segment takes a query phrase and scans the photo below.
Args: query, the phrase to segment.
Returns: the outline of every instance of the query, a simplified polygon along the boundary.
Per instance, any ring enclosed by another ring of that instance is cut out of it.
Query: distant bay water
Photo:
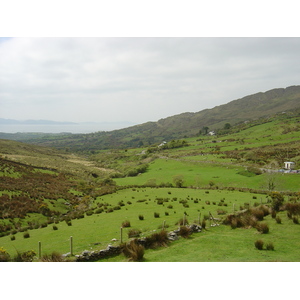
[[[81,133],[90,133],[100,131],[110,131],[124,128],[132,126],[137,124],[127,122],[109,122],[105,123],[90,123],[56,124],[50,124],[52,125],[46,124],[0,124],[0,132],[7,133],[20,133],[31,132],[52,133],[74,133],[72,134]]]

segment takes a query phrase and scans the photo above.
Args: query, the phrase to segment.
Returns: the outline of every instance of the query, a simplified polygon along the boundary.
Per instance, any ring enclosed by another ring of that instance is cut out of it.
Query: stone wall
[[[79,255],[74,256],[76,257],[75,261],[78,262],[89,262],[96,261],[100,260],[104,258],[107,258],[119,255],[122,253],[122,247],[120,246],[112,246],[110,243],[105,250],[93,251],[85,250]],[[173,230],[175,231],[168,232],[168,239],[171,241],[177,240],[179,238],[178,233],[179,235],[179,230]],[[193,225],[188,225],[186,226],[190,229],[191,233],[197,232],[201,232],[202,229],[200,225],[192,224]],[[143,245],[144,243],[144,238],[137,238],[136,240],[139,244]]]

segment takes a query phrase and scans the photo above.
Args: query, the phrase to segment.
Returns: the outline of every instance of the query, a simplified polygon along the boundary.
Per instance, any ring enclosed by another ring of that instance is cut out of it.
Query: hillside
[[[130,148],[146,146],[167,140],[196,136],[204,132],[203,128],[214,130],[222,129],[227,122],[233,125],[244,121],[253,120],[274,115],[283,112],[294,112],[300,109],[300,86],[290,86],[292,87],[273,89],[262,94],[262,92],[247,96],[213,108],[194,113],[184,113],[166,118],[155,122],[149,122],[142,124],[133,126],[123,129],[106,132],[99,132],[88,134],[72,134],[68,135],[64,134],[0,134],[0,138],[12,139],[26,142],[54,147],[61,149],[69,149],[72,151],[92,151],[104,149],[119,148]]]
[[[206,224],[207,228],[191,239],[177,241],[160,251],[146,250],[145,257],[150,261],[296,261],[299,242],[294,237],[299,234],[299,172],[279,172],[286,160],[294,161],[298,170],[300,162],[300,115],[294,116],[286,113],[233,126],[223,135],[213,136],[205,135],[168,142],[161,146],[153,145],[148,147],[127,149],[113,149],[98,151],[88,157],[60,150],[6,140],[0,140],[0,245],[13,256],[18,251],[34,250],[38,254],[38,242],[42,241],[42,254],[58,251],[63,254],[69,252],[69,237],[74,237],[74,253],[78,254],[87,249],[100,251],[109,244],[120,245],[120,226],[123,231],[123,242],[131,241],[130,230],[139,232],[142,237],[149,236],[164,226],[170,231],[178,229],[178,223],[184,216],[191,223]],[[225,225],[224,220],[234,211],[256,213],[261,206],[269,215],[260,216],[254,223],[244,224],[245,228],[236,228],[237,224]],[[260,225],[267,223],[270,232],[262,238],[267,242],[274,242],[276,251],[257,251],[253,244],[260,237]],[[221,247],[215,256],[211,256],[211,244],[213,240],[223,241],[227,248]],[[272,211],[272,196],[280,196],[284,202],[279,211]],[[184,247],[191,241],[201,241],[201,251]],[[210,214],[217,218],[220,226],[214,227]],[[172,252],[177,246],[184,257]],[[298,209],[292,214],[287,210],[294,206]],[[113,259],[123,262],[125,258],[121,255]],[[122,226],[125,221],[130,221],[130,227]]]

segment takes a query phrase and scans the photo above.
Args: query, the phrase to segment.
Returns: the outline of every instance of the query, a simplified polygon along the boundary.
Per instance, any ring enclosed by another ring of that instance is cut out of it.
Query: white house
[[[284,168],[288,170],[290,170],[294,169],[295,163],[293,162],[284,162]]]

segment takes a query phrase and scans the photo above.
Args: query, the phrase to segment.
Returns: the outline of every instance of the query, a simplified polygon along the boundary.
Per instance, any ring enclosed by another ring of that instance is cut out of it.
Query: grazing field
[[[300,140],[299,117],[290,118],[284,115],[278,117],[245,123],[236,126],[219,136],[200,135],[182,140],[174,140],[147,147],[124,149],[96,150],[74,153],[4,140],[0,140],[0,246],[12,257],[18,253],[32,250],[37,254],[40,241],[42,246],[42,256],[56,251],[61,254],[70,253],[70,236],[73,240],[73,254],[80,254],[85,250],[97,251],[106,248],[109,244],[117,246],[140,237],[148,237],[164,229],[169,232],[180,228],[179,222],[202,225],[202,232],[194,233],[189,237],[170,242],[168,246],[155,249],[145,249],[143,261],[299,261],[298,248],[299,223],[300,173],[282,173],[283,161],[294,161],[298,169],[300,161]],[[127,257],[120,255],[101,261],[128,261]],[[257,249],[262,242],[263,250]]]
[[[123,235],[124,241],[128,240],[127,232],[132,228],[139,229],[144,236],[158,230],[162,227],[164,221],[167,230],[173,230],[178,228],[177,222],[186,215],[186,220],[191,223],[201,221],[205,218],[209,218],[209,212],[216,218],[220,218],[226,213],[231,213],[234,208],[238,209],[248,203],[255,203],[266,202],[266,195],[254,194],[232,191],[225,191],[166,188],[140,188],[121,190],[114,194],[99,197],[94,201],[93,205],[109,203],[111,207],[116,207],[121,202],[125,205],[110,212],[95,213],[90,216],[85,215],[84,218],[72,220],[72,226],[68,226],[66,222],[53,223],[44,228],[28,230],[30,237],[25,239],[23,236],[25,232],[19,232],[14,235],[16,239],[12,241],[10,236],[1,237],[1,245],[12,254],[16,251],[24,251],[28,249],[37,250],[38,242],[41,241],[43,253],[47,253],[54,251],[65,253],[69,252],[69,244],[70,236],[73,236],[74,244],[74,253],[77,254],[86,249],[100,249],[105,248],[109,243],[116,243],[120,241],[120,228],[123,222],[127,220],[130,221],[130,227],[123,230]],[[158,218],[154,218],[154,212],[159,214]],[[139,215],[143,215],[144,219],[139,221]],[[57,226],[58,230],[53,230],[53,225]],[[112,242],[111,239],[117,239],[118,241]],[[208,227],[211,221],[207,221]]]

